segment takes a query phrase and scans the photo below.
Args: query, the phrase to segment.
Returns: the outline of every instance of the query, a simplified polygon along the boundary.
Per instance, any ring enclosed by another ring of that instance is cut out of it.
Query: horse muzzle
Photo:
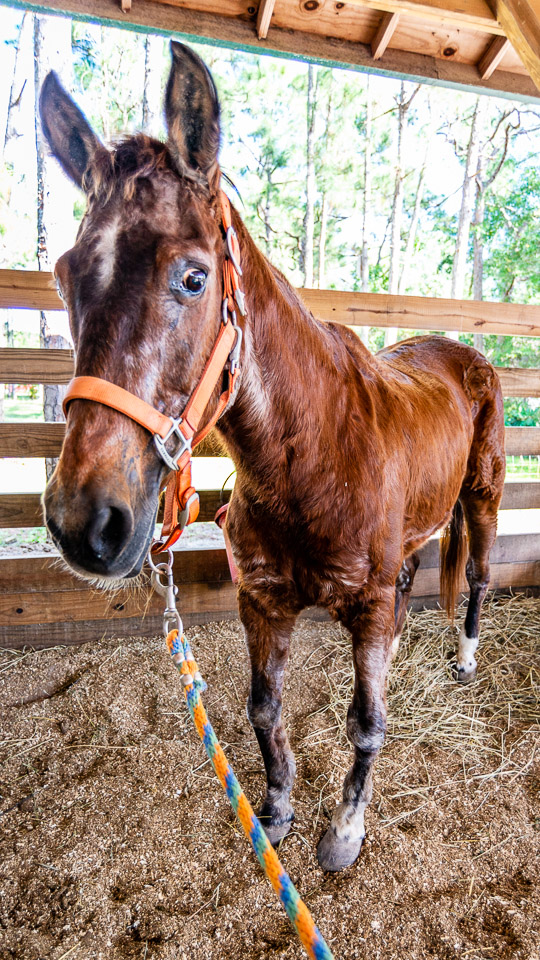
[[[135,511],[129,499],[96,487],[87,486],[80,490],[66,490],[55,474],[48,485],[43,498],[45,521],[52,538],[68,565],[78,574],[88,578],[118,579],[133,577],[140,573],[154,530],[157,508],[157,488],[154,496],[138,503]]]

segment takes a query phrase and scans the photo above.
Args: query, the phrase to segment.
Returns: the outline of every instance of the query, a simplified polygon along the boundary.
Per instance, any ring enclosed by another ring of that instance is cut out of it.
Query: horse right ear
[[[172,64],[165,95],[165,113],[169,137],[168,145],[179,174],[203,183],[215,194],[219,188],[220,177],[218,159],[220,141],[219,102],[215,85],[210,72],[200,57],[188,47],[176,41],[171,41]]]
[[[83,114],[62,86],[56,74],[52,70],[47,76],[42,86],[39,107],[43,132],[55,157],[59,161],[67,175],[81,188],[83,175],[96,150],[102,148],[101,142],[91,128]]]

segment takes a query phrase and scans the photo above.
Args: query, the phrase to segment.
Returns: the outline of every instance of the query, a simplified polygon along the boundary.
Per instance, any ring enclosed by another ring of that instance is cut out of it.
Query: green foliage
[[[239,208],[260,247],[294,284],[300,284],[306,198],[307,65],[300,63],[195,44],[214,75],[222,103],[222,167],[240,191]],[[396,148],[396,102],[400,82],[322,67],[315,69],[315,181],[314,276],[317,283],[319,265],[324,266],[324,283],[331,289],[359,289],[364,195],[364,158],[368,128],[368,97],[372,116],[369,149],[372,179],[367,230],[369,289],[376,293],[388,290],[390,225],[395,178]],[[426,172],[417,228],[403,292],[428,296],[449,296],[464,167],[475,102],[474,96],[438,88],[420,87],[411,104],[404,129],[402,254],[410,231],[426,144]],[[534,140],[538,118],[533,110],[489,97],[483,136],[492,144],[486,154],[485,179],[501,168],[485,194],[485,213],[481,233],[484,244],[484,297],[491,299],[540,304],[540,259],[538,255],[538,225],[540,221],[540,165]],[[75,96],[99,134],[106,140],[141,127],[145,61],[145,36],[74,21],[72,39]],[[13,206],[14,188],[20,189],[20,171],[7,158],[0,170],[0,253],[6,266],[19,267],[35,263],[35,188],[28,182],[24,217]],[[539,345],[537,339],[485,336],[486,356],[497,365],[540,367]],[[527,400],[507,400],[506,409],[509,423],[538,423],[538,406]],[[372,350],[383,347],[384,332],[373,329],[368,337]],[[165,42],[160,70],[163,89],[170,61]],[[83,197],[74,204],[74,221],[79,222],[84,212]],[[28,152],[35,150],[32,125],[25,132]],[[507,122],[511,122],[506,155],[502,153]],[[326,216],[326,237],[322,236],[323,208]],[[407,97],[415,90],[412,83],[405,84]],[[469,284],[473,259],[469,257]]]

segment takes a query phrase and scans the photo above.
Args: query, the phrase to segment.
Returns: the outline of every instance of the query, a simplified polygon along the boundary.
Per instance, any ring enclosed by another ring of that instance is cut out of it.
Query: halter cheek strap
[[[199,512],[199,497],[191,481],[191,466],[192,448],[203,440],[224,412],[232,396],[238,372],[238,363],[243,332],[237,323],[236,307],[245,316],[244,296],[238,280],[241,275],[239,242],[232,223],[230,202],[222,190],[220,196],[223,229],[226,235],[227,251],[223,267],[223,298],[220,330],[200,378],[185,408],[177,419],[164,415],[145,401],[115,384],[97,377],[86,376],[74,378],[68,386],[63,404],[66,417],[69,403],[76,399],[92,400],[110,407],[124,414],[151,432],[159,455],[174,474],[174,481],[169,477],[166,488],[163,525],[160,539],[153,544],[152,552],[156,553],[168,549],[178,539],[186,525],[195,521]],[[227,381],[211,419],[200,429],[200,422],[220,378],[226,369]],[[176,443],[175,451],[169,452],[170,443]]]

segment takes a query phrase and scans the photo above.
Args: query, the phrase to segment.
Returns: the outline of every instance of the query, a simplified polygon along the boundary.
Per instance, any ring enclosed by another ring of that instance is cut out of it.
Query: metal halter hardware
[[[180,429],[180,424],[184,421],[181,417],[176,420],[172,418],[172,426],[167,434],[163,439],[157,432],[153,436],[154,442],[158,453],[171,471],[177,471],[179,468],[178,461],[185,451],[188,450],[191,457],[192,445],[192,441],[186,439]],[[173,436],[180,441],[180,446],[176,452],[172,455],[166,450],[166,444]]]

